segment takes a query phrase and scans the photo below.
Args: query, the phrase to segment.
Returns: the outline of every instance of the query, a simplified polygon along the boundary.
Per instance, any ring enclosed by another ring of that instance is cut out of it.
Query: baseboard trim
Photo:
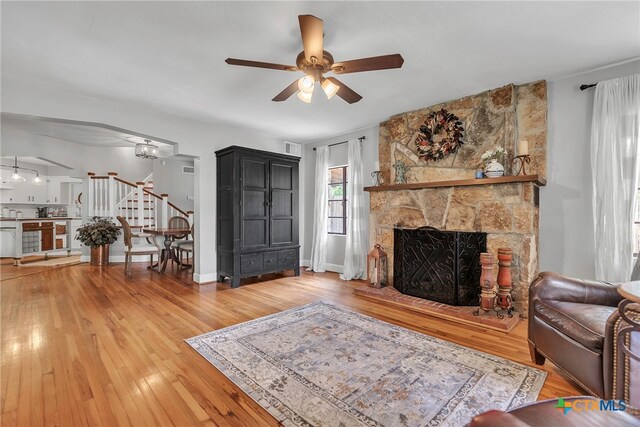
[[[343,273],[343,269],[344,269],[343,265],[333,264],[329,263],[325,263],[325,271],[329,271],[339,273]],[[300,261],[300,266],[308,268],[310,265],[310,260],[308,260],[304,259]]]
[[[149,263],[149,255],[138,255],[132,257],[132,263]],[[125,255],[113,255],[109,257],[109,262],[120,263],[125,263]],[[90,262],[90,255],[81,255],[80,262]],[[157,257],[158,256],[154,257],[154,262],[157,262]]]
[[[200,283],[215,282],[217,279],[217,273],[213,272],[215,273],[203,273],[205,274],[195,273],[193,275],[193,281]]]
[[[334,272],[339,273],[343,273],[344,268],[343,265],[334,264],[326,263],[325,266],[325,270]]]

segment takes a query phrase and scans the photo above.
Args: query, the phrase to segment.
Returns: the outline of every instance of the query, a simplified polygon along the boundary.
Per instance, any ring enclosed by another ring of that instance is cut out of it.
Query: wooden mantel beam
[[[466,186],[488,185],[532,182],[540,186],[546,186],[546,179],[537,175],[520,175],[518,176],[507,176],[495,178],[469,179],[454,180],[430,182],[398,184],[390,185],[372,186],[364,187],[364,191],[372,192],[377,191],[387,191],[406,190],[432,188]]]

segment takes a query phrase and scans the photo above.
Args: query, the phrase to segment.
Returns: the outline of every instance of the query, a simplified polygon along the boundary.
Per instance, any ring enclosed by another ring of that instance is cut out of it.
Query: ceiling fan
[[[311,15],[298,16],[304,50],[296,57],[296,66],[229,58],[225,60],[226,64],[289,71],[302,71],[306,75],[295,81],[272,99],[277,102],[284,101],[297,92],[297,96],[305,103],[311,103],[315,83],[319,82],[323,90],[329,99],[337,95],[350,104],[357,102],[362,99],[360,95],[334,77],[324,77],[325,73],[330,72],[342,74],[398,68],[403,65],[404,60],[400,54],[395,54],[338,62],[334,62],[333,56],[323,49],[323,20]]]

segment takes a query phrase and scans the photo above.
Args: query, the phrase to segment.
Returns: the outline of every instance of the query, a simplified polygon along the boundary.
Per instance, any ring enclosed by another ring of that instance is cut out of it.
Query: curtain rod
[[[594,87],[598,84],[596,83],[592,84],[583,84],[579,87],[581,91],[583,91],[590,88]]]
[[[328,147],[330,147],[344,144],[348,142],[349,141],[343,141],[341,142],[336,143],[332,144],[329,144]],[[364,140],[366,140],[366,137],[364,136],[356,138],[361,142]],[[314,146],[313,151],[316,151],[317,149],[317,147],[315,147]]]

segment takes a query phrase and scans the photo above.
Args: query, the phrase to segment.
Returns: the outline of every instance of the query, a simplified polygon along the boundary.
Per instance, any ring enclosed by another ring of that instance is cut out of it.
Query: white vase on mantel
[[[495,159],[491,159],[491,160],[485,167],[485,176],[489,178],[493,178],[500,177],[504,176],[504,166],[499,162]]]

